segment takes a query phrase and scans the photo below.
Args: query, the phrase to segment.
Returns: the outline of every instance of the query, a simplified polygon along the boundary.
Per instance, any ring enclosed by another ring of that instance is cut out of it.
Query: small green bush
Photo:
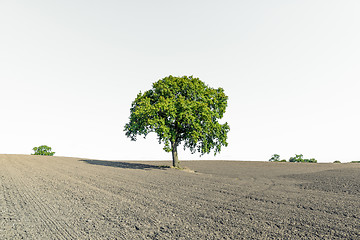
[[[291,157],[289,158],[289,162],[304,162],[303,155],[301,154],[297,155],[299,154],[296,154],[295,157]]]
[[[51,152],[52,148],[45,145],[42,145],[38,147],[34,147],[33,149],[34,153],[31,155],[39,155],[52,156],[56,153],[55,152]]]
[[[298,154],[298,156],[296,153],[295,157],[290,157],[289,162],[302,162],[313,163],[317,163],[317,160],[314,158],[308,159],[304,159],[302,154]]]
[[[349,163],[360,163],[360,161],[352,161]]]
[[[304,159],[304,162],[315,163],[317,163],[317,160],[314,158],[310,158],[312,159]]]
[[[337,160],[332,163],[342,163],[338,160]]]
[[[268,160],[271,162],[286,162],[286,160],[284,159],[280,160],[280,155],[276,154],[272,154],[274,155]]]
[[[274,155],[268,160],[271,162],[279,162],[280,160],[280,155],[276,154],[272,154]]]

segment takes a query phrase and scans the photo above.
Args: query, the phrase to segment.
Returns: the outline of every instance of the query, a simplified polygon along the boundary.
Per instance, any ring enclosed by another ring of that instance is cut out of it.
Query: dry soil
[[[0,239],[360,239],[360,164],[322,164],[216,161],[190,161],[181,163],[195,172],[158,167],[171,162],[116,162],[75,158],[17,155],[0,155]]]

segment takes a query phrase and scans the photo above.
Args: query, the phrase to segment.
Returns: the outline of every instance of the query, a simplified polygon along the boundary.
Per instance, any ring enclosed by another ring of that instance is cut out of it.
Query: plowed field
[[[73,158],[18,155],[0,155],[0,239],[282,239],[360,239],[360,164],[319,164],[215,161],[189,161],[181,164],[196,172],[157,167],[171,162],[116,162]]]

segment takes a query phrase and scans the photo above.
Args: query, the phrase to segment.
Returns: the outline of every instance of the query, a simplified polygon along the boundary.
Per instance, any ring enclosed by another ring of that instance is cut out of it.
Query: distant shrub
[[[295,157],[291,157],[289,158],[289,162],[304,162],[303,155],[301,154],[297,155],[296,153]]]
[[[272,154],[274,155],[268,160],[271,162],[286,162],[286,160],[284,159],[280,160],[280,155],[276,154]]]
[[[304,159],[302,154],[296,154],[295,157],[290,157],[289,162],[302,162],[313,163],[317,163],[317,160],[314,158],[308,159]]]
[[[360,161],[352,161],[349,163],[360,163]]]
[[[317,163],[317,160],[314,158],[310,158],[312,159],[304,159],[304,162],[315,163]]]
[[[280,155],[276,154],[272,154],[274,155],[268,160],[271,162],[279,162],[280,160]]]
[[[39,155],[52,156],[56,153],[51,151],[52,150],[51,147],[49,147],[45,145],[42,145],[38,147],[34,147],[32,150],[35,152],[31,155]]]
[[[338,160],[337,160],[332,163],[342,163]]]

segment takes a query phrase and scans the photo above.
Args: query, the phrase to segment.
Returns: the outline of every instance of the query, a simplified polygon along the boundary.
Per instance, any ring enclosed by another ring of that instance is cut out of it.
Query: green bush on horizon
[[[48,156],[52,156],[56,153],[52,151],[51,147],[50,147],[46,145],[42,145],[38,147],[34,147],[32,150],[34,151],[34,153],[30,155],[39,155]]]
[[[305,159],[303,158],[303,154],[295,154],[295,157],[290,157],[289,162],[302,162],[313,163],[317,163],[317,160],[314,158],[309,159]]]
[[[280,155],[276,154],[272,154],[274,155],[268,160],[271,162],[276,162],[280,161]]]
[[[286,160],[284,159],[280,160],[280,155],[276,154],[272,154],[274,155],[268,160],[271,162],[286,162]]]
[[[342,163],[338,160],[336,160],[332,163]]]
[[[360,161],[352,161],[349,163],[360,163]]]

